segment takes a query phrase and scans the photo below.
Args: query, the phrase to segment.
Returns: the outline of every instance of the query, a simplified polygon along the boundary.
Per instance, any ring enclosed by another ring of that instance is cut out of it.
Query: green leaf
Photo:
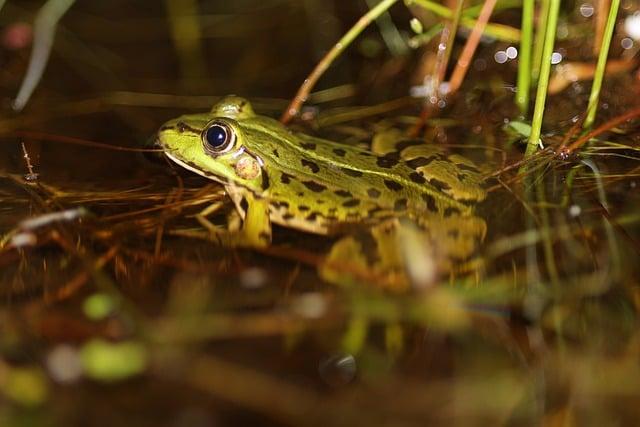
[[[524,137],[529,137],[531,133],[531,125],[528,124],[524,122],[518,121],[512,121],[505,125],[509,128],[510,128],[519,134]]]

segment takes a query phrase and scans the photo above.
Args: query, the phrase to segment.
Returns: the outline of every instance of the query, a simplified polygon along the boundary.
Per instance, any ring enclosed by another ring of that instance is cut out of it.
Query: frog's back
[[[474,174],[470,162],[465,162],[466,171],[458,168],[438,150],[428,149],[426,145],[414,141],[390,147],[383,147],[384,155],[377,155],[371,151],[298,134],[270,134],[269,130],[276,124],[263,117],[242,124],[249,150],[257,151],[265,163],[264,171],[268,174],[269,189],[266,195],[271,201],[270,214],[273,222],[323,234],[351,224],[366,224],[393,216],[420,217],[426,215],[445,217],[455,214],[468,214],[471,210],[470,203],[482,198],[484,194],[478,185],[470,185],[469,180]],[[423,146],[427,150],[421,151],[418,146]]]

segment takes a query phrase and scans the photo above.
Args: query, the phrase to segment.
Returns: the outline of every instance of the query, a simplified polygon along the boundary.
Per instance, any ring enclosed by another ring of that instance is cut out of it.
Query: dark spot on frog
[[[363,175],[363,173],[359,171],[347,168],[341,168],[344,173],[350,176],[355,177],[362,177]]]
[[[297,195],[299,197],[303,197],[305,194],[302,192],[298,192]]]
[[[409,176],[409,177],[411,180],[412,181],[419,184],[423,184],[427,181],[426,180],[423,176],[416,172],[412,172]]]
[[[320,168],[315,162],[307,160],[303,158],[302,160],[301,158],[301,163],[303,167],[307,167],[314,173],[318,173],[320,170]]]
[[[278,152],[277,149],[274,149],[273,151],[273,155],[277,158],[279,158],[280,157]]]
[[[310,190],[314,192],[320,192],[325,191],[327,187],[326,186],[315,181],[303,181],[302,184]]]
[[[408,166],[414,169],[427,165],[432,162],[433,158],[419,157],[415,158],[407,161],[406,162]]]
[[[399,163],[400,159],[399,154],[396,152],[392,152],[377,158],[376,163],[379,167],[388,169],[393,167]]]
[[[185,131],[190,131],[191,133],[198,134],[200,133],[200,131],[191,127],[185,123],[183,122],[178,122],[176,126],[176,128],[179,133],[183,133]]]
[[[382,193],[378,190],[374,188],[369,188],[367,191],[368,196],[372,198],[378,198],[381,194]]]
[[[288,209],[289,207],[289,203],[285,201],[274,201],[270,204],[277,208],[284,208]]]
[[[290,213],[287,213],[282,216],[283,221],[284,220],[290,220],[295,217],[294,216],[294,215]]]
[[[328,212],[331,213],[335,213],[337,212],[337,208],[336,207],[332,207],[328,209]]]
[[[333,192],[340,197],[348,198],[346,197],[350,198],[354,196],[348,191],[344,190],[337,190]]]
[[[384,182],[385,186],[389,189],[396,192],[402,190],[403,188],[402,184],[396,182],[392,180],[389,180],[385,179]]]
[[[343,149],[339,148],[335,148],[331,151],[334,151],[332,152],[338,156],[343,157],[346,155],[346,151]]]
[[[397,211],[401,211],[406,209],[407,205],[407,200],[406,198],[402,198],[395,201],[394,206],[394,210]]]
[[[300,209],[298,210],[302,212],[310,210],[310,207],[305,205],[301,205],[297,208]]]
[[[422,197],[425,202],[426,202],[427,208],[429,211],[433,212],[437,212],[437,206],[435,200],[435,199],[432,195],[428,194],[423,194]]]
[[[262,179],[261,184],[261,188],[264,190],[266,190],[270,187],[270,183],[268,175],[265,170],[262,170],[261,173],[261,177]]]
[[[442,191],[447,190],[451,188],[447,183],[434,178],[431,178],[429,181],[430,185],[431,184],[439,190]]]
[[[314,221],[318,218],[317,217],[321,215],[319,212],[313,212],[309,214],[305,219],[309,221]]]
[[[301,147],[308,150],[316,150],[316,144],[314,143],[300,143]]]
[[[317,202],[316,203],[320,205],[325,203],[325,200],[319,199],[315,201]]]
[[[378,206],[377,206],[368,210],[368,212],[369,216],[373,216],[378,212],[382,210],[382,208]]]
[[[246,198],[242,198],[239,204],[240,207],[243,212],[247,212],[249,204]]]
[[[362,249],[362,255],[366,256],[366,261],[368,265],[374,265],[380,261],[380,252],[381,252],[378,248],[378,242],[371,233],[358,233],[353,237]]]
[[[352,200],[345,201],[342,205],[345,207],[354,207],[359,205],[360,204],[360,200],[356,199],[350,199]]]
[[[460,214],[460,210],[456,208],[451,207],[447,207],[444,211],[443,215],[445,216],[443,217],[449,217],[453,215],[454,214],[458,215]]]
[[[282,184],[289,184],[293,178],[295,177],[291,175],[283,172],[282,174],[281,172],[280,180]]]

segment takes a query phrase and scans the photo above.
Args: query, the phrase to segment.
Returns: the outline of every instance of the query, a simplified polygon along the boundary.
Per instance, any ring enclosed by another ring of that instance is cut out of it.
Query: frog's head
[[[268,188],[268,180],[261,155],[247,147],[245,123],[263,120],[254,113],[250,103],[245,99],[235,96],[227,96],[214,105],[209,113],[185,115],[169,121],[162,126],[158,133],[158,141],[167,156],[176,163],[196,173],[224,184],[236,184],[246,187],[259,194]]]

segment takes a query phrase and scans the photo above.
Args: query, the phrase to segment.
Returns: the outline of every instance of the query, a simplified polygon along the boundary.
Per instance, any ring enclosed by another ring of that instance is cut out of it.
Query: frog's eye
[[[233,145],[235,138],[235,136],[231,128],[226,124],[218,122],[214,122],[204,129],[202,136],[205,149],[211,154],[216,155],[221,154],[229,150]]]

